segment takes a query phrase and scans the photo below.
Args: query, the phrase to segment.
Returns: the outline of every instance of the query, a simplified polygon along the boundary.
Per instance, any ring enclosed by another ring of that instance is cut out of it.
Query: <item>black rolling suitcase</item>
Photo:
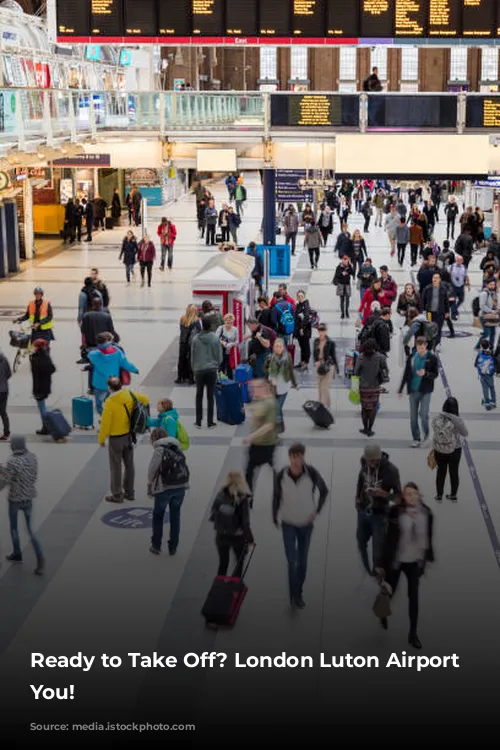
[[[232,627],[235,623],[248,589],[244,582],[244,578],[248,569],[255,547],[256,546],[252,545],[245,568],[241,577],[229,576],[217,576],[214,581],[209,592],[201,612],[202,615],[205,619],[207,627],[217,627],[221,626]]]
[[[334,423],[334,418],[330,411],[322,403],[315,401],[307,401],[303,406],[304,410],[312,420],[317,427],[327,429]]]
[[[106,216],[105,221],[105,228],[108,230],[113,229],[115,224],[115,219],[111,216]]]

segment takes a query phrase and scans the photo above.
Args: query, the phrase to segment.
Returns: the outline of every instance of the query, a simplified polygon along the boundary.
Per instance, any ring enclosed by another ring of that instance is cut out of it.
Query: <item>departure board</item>
[[[208,36],[220,36],[223,26],[224,8],[224,4],[223,0],[191,0],[192,8],[193,35]]]
[[[290,36],[291,26],[291,4],[286,2],[273,0],[259,0],[259,14],[260,36],[265,37],[273,36],[280,37],[286,37]]]
[[[374,129],[398,131],[427,129],[457,129],[457,97],[452,95],[417,95],[388,96],[379,94],[368,97],[368,128]]]
[[[341,127],[354,128],[359,128],[359,95],[354,95],[292,94],[288,95],[271,95],[271,127],[328,128],[337,128]]]
[[[327,0],[326,17],[326,37],[333,37],[356,38],[359,32],[359,8],[358,4],[349,0]]]
[[[427,28],[428,0],[395,0],[395,9],[394,32],[394,37],[405,37],[416,38],[425,36]]]
[[[293,32],[294,36],[313,37],[324,37],[325,31],[325,0],[292,0],[293,4],[292,15]]]
[[[57,19],[58,35],[62,37],[65,36],[72,36],[81,37],[88,36],[90,32],[90,10],[88,4],[79,0],[62,0],[58,6]]]
[[[226,34],[229,36],[258,36],[259,31],[257,14],[258,8],[257,0],[227,0],[226,7]]]
[[[429,0],[429,22],[428,33],[429,37],[457,37],[461,36],[462,13],[462,5],[465,0]]]
[[[156,36],[158,24],[157,21],[156,0],[126,0],[125,5],[125,34],[132,36]]]
[[[468,96],[466,102],[466,127],[473,129],[500,129],[500,96]]]
[[[158,14],[159,36],[176,36],[181,37],[190,36],[192,27],[191,14],[191,0],[176,0],[173,2],[163,0],[158,3]]]
[[[361,0],[360,36],[367,38],[392,38],[394,25],[394,12],[395,0]]]
[[[115,37],[121,36],[123,31],[122,4],[122,0],[90,0],[91,10],[91,36]]]
[[[495,33],[496,9],[499,0],[463,0],[463,26],[462,31],[464,37],[473,38],[485,38],[490,37]]]

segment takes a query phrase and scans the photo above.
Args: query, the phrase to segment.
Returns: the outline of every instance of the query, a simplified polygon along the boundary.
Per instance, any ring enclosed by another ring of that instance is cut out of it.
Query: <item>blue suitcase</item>
[[[241,391],[243,403],[250,403],[251,398],[248,385],[249,381],[253,379],[253,370],[251,366],[247,364],[239,364],[234,371],[234,379],[239,384]]]
[[[94,408],[92,399],[85,396],[72,398],[72,423],[74,428],[89,430],[94,428]]]
[[[44,421],[44,425],[47,430],[49,435],[56,441],[66,438],[71,433],[71,427],[60,410],[47,411]]]
[[[243,400],[239,384],[230,380],[217,381],[215,392],[215,396],[218,421],[231,425],[238,425],[244,422],[245,418],[245,413],[243,407]]]

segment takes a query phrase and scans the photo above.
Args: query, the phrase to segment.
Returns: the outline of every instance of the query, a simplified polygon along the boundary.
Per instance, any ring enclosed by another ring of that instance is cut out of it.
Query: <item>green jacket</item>
[[[214,332],[202,332],[193,337],[191,344],[191,366],[194,374],[210,371],[218,371],[223,359],[223,354],[222,347],[218,338]]]

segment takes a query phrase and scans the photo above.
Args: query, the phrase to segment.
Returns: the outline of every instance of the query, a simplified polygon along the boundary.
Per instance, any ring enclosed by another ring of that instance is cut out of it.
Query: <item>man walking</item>
[[[248,408],[251,415],[253,432],[244,440],[244,444],[249,445],[247,464],[245,477],[249,488],[253,492],[255,469],[267,464],[274,470],[274,456],[277,440],[277,404],[267,380],[261,379],[251,381],[252,401]]]
[[[214,416],[214,397],[217,375],[223,360],[223,353],[220,341],[212,329],[212,324],[210,318],[205,316],[202,320],[202,331],[191,339],[191,365],[196,384],[196,416],[195,427],[201,430],[203,415],[203,396],[205,388],[207,392],[207,406],[208,428],[216,427]]]
[[[387,453],[382,452],[379,445],[371,443],[365,447],[358,479],[356,492],[355,505],[357,512],[357,543],[363,565],[369,575],[373,575],[376,562],[381,556],[386,532],[387,514],[390,502],[395,501],[401,492],[401,485],[399,471],[389,460]],[[372,539],[372,568],[369,564],[367,546]]]
[[[422,293],[421,304],[422,310],[426,312],[429,320],[436,324],[438,328],[438,332],[435,344],[435,348],[440,345],[444,321],[449,317],[450,308],[448,287],[442,282],[440,272],[435,272],[432,277],[432,281],[431,285],[426,287]]]
[[[133,394],[127,389],[123,389],[120,379],[117,377],[113,377],[108,380],[109,395],[104,404],[98,440],[101,446],[105,448],[105,442],[108,438],[108,444],[111,492],[105,498],[107,502],[123,504],[124,498],[132,502],[136,499],[134,485],[135,477],[134,454],[133,450],[134,442],[134,436],[132,430],[131,418],[136,405],[134,398],[139,402],[147,406],[150,400],[145,396],[140,394]],[[124,476],[122,485],[122,463],[124,468]]]
[[[12,375],[10,364],[4,354],[0,350],[0,419],[2,420],[3,428],[3,433],[0,437],[0,441],[8,441],[10,436],[10,423],[7,411],[7,406],[9,391],[9,380]]]
[[[431,395],[434,389],[434,383],[439,374],[438,359],[432,352],[428,351],[428,343],[424,337],[417,337],[416,342],[416,351],[407,357],[405,369],[399,391],[400,398],[406,385],[410,403],[410,419],[413,442],[411,447],[416,448],[426,445],[429,437],[429,412]],[[421,421],[424,438],[422,443],[419,422],[419,415]]]
[[[470,282],[467,270],[464,264],[462,257],[457,255],[450,269],[450,275],[455,299],[452,305],[452,319],[457,321],[460,307],[463,303],[465,298],[465,287],[470,291]]]

